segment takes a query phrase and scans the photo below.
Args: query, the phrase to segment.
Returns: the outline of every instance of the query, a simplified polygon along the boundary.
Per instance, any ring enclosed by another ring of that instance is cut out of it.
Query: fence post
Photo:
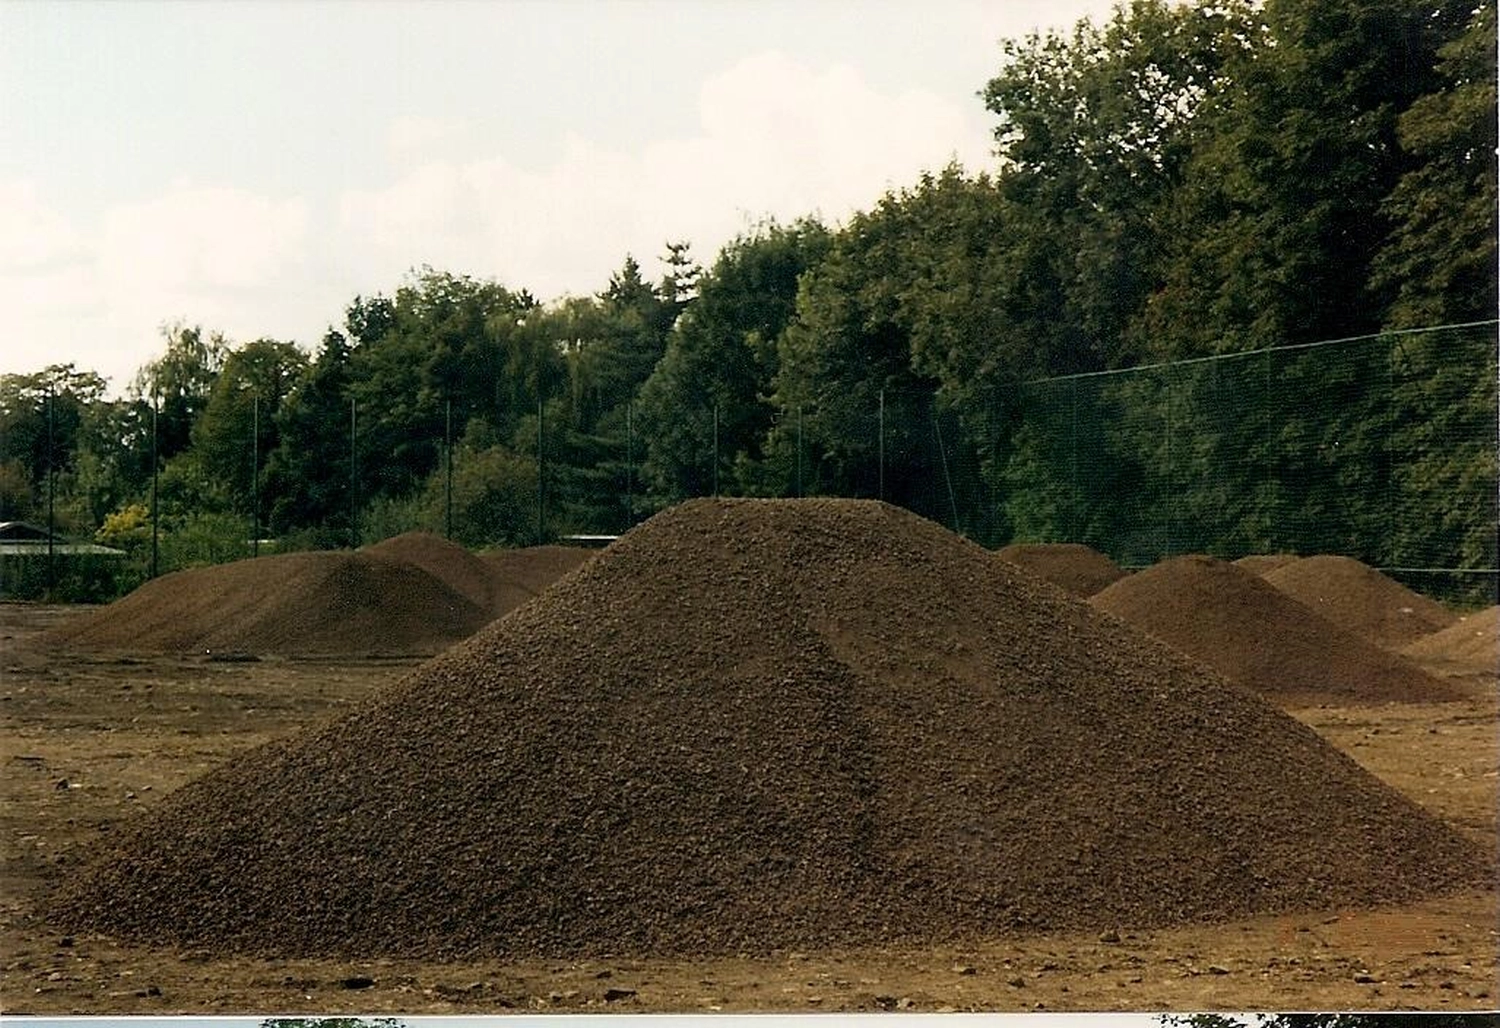
[[[350,397],[350,549],[358,549],[360,540],[358,522],[358,502],[357,433],[356,398]]]
[[[259,419],[258,414],[259,400],[258,393],[252,396],[252,464],[251,468],[252,488],[252,530],[251,537],[253,558],[258,556],[259,519],[258,492],[258,429]]]
[[[800,499],[803,495],[802,463],[803,459],[803,406],[799,404],[796,409],[796,496]]]
[[[885,497],[885,433],[884,429],[885,417],[885,390],[879,390],[878,401],[878,498],[883,501]]]
[[[452,404],[450,398],[445,401],[445,432],[444,443],[445,465],[445,539],[452,539],[452,479],[453,469],[452,446]]]
[[[47,500],[48,506],[47,577],[49,603],[55,599],[53,595],[56,585],[54,540],[55,530],[55,442],[54,433],[55,383],[49,379],[47,398],[47,467],[48,483]]]
[[[158,419],[159,397],[153,380],[151,452],[152,475],[151,496],[151,578],[158,577],[159,561],[158,500],[159,459],[158,454]]]

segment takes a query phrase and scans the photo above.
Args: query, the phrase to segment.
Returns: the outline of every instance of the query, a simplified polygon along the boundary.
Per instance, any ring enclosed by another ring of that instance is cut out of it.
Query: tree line
[[[354,297],[313,350],[269,338],[237,343],[202,325],[165,326],[162,351],[115,400],[97,374],[62,365],[0,381],[0,519],[39,520],[49,505],[61,529],[129,549],[139,578],[154,494],[164,568],[244,556],[251,535],[303,547],[345,546],[422,525],[470,545],[525,545],[571,531],[617,533],[659,508],[697,494],[883,496],[995,544],[1013,538],[1078,538],[1111,550],[1124,538],[1110,503],[1084,500],[1076,470],[1063,480],[1056,436],[1034,402],[1036,381],[1430,326],[1492,322],[1497,311],[1495,5],[1404,0],[1239,0],[1187,6],[1132,0],[1104,22],[1002,42],[998,70],[977,95],[994,121],[995,167],[972,173],[954,164],[889,193],[839,226],[812,217],[750,228],[700,267],[686,243],[669,243],[658,281],[629,256],[598,293],[543,304],[525,289],[424,267],[389,294]],[[1352,402],[1316,430],[1377,465],[1392,430],[1408,432],[1434,381],[1451,383],[1442,415],[1465,445],[1404,473],[1419,493],[1494,483],[1494,374],[1455,355],[1443,335],[1410,337],[1399,389],[1387,381],[1380,410]],[[1105,405],[1174,403],[1137,384],[1099,395],[1068,445],[1091,448],[1089,495],[1118,496],[1143,482],[1141,447],[1088,435]],[[1237,410],[1232,390],[1202,401],[1223,410],[1201,457],[1268,449],[1286,415]],[[1322,465],[1282,468],[1276,509],[1337,512],[1338,482],[1319,484]],[[1254,482],[1233,482],[1235,514],[1205,545],[1254,546],[1267,516]],[[1441,560],[1490,560],[1472,526],[1424,525]],[[1225,482],[1197,485],[1187,473],[1171,490],[1222,511]],[[1346,384],[1349,398],[1383,374],[1377,361]],[[1276,376],[1317,375],[1316,366],[1285,363]]]

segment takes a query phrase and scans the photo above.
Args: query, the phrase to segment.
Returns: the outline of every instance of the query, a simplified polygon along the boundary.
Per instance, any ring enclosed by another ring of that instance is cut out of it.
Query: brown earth
[[[528,596],[540,593],[558,579],[584,564],[599,552],[593,549],[555,545],[542,545],[516,549],[488,551],[479,555],[494,571],[502,581],[510,583]]]
[[[411,564],[421,569],[465,597],[482,610],[494,611],[501,596],[501,583],[488,564],[465,548],[434,534],[423,531],[413,531],[389,538],[364,548],[363,552]]]
[[[128,653],[351,655],[433,654],[468,636],[490,620],[490,612],[419,567],[374,553],[303,552],[262,557],[172,573],[148,582],[119,600],[46,633],[40,642],[49,648]]]
[[[86,609],[0,604],[0,1007],[8,1014],[474,1014],[512,1012],[664,1012],[1253,1010],[1257,1009],[1494,1010],[1500,899],[1493,889],[1469,890],[1395,907],[1345,908],[1152,930],[1033,932],[951,946],[837,948],[821,946],[756,956],[432,961],[357,956],[300,960],[222,957],[200,950],[127,946],[96,935],[61,936],[36,917],[36,900],[70,870],[70,847],[149,817],[174,790],[211,768],[231,763],[257,744],[327,722],[410,671],[414,661],[266,661],[228,665],[168,655],[122,659],[75,653],[40,655],[19,644],[43,629],[88,614]],[[1311,707],[1295,710],[1297,717],[1372,772],[1493,852],[1500,771],[1500,720],[1491,673],[1488,688],[1454,703]]]
[[[132,941],[269,957],[364,954],[391,957],[676,957],[829,947],[951,944],[1037,931],[1147,929],[1260,914],[1408,902],[1489,879],[1491,855],[1368,774],[1284,713],[928,521],[871,501],[697,500],[662,513],[531,602],[326,728],[254,752],[179,791],[149,819],[109,834],[60,885],[48,908],[59,932],[97,931]]]
[[[1481,611],[1461,617],[1452,626],[1419,639],[1406,647],[1404,653],[1409,657],[1454,666],[1460,670],[1494,673],[1500,669],[1500,606],[1492,606]]]
[[[1423,596],[1355,559],[1334,555],[1320,555],[1301,559],[1265,574],[1266,581],[1333,622],[1390,649],[1399,650],[1422,637],[1452,625],[1457,616],[1432,599]]]
[[[1083,544],[1069,543],[1019,543],[1006,546],[998,550],[998,555],[1040,576],[1077,596],[1086,598],[1093,595],[1127,574],[1107,556]]]
[[[1256,554],[1244,556],[1232,562],[1242,568],[1258,575],[1262,575],[1301,559],[1296,554],[1279,553],[1275,554]]]
[[[1330,622],[1241,567],[1204,555],[1188,555],[1164,561],[1118,582],[1088,602],[1163,641],[1220,672],[1232,682],[1279,701],[1338,702],[1351,700],[1420,702],[1456,699],[1455,689],[1411,663]]]

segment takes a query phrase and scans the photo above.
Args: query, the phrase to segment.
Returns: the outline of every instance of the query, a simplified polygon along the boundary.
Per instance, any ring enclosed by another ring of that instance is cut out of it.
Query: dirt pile
[[[1263,575],[1301,559],[1296,554],[1282,553],[1274,554],[1257,554],[1247,555],[1233,561],[1234,564],[1257,575]]]
[[[508,609],[543,591],[560,578],[580,566],[599,552],[593,549],[555,545],[542,545],[516,549],[490,551],[480,555],[507,596],[515,598],[504,609]]]
[[[1200,554],[1165,560],[1110,587],[1089,600],[1094,606],[1118,617],[1217,670],[1232,682],[1284,702],[1330,699],[1415,702],[1454,699],[1458,694],[1413,664],[1328,621],[1243,568]]]
[[[658,514],[532,601],[328,726],[249,753],[169,797],[147,817],[114,831],[55,893],[49,914],[60,931],[98,930],[141,942],[278,955],[683,955],[925,942],[1054,928],[1166,924],[1276,910],[1322,909],[1408,899],[1485,876],[1488,856],[1266,702],[928,521],[875,501],[698,500]]]
[[[313,655],[433,654],[470,635],[490,620],[490,612],[417,566],[374,553],[306,552],[262,557],[172,573],[150,581],[119,600],[39,637],[39,646],[104,651]]]
[[[364,548],[363,552],[412,564],[444,583],[482,609],[489,610],[494,604],[497,582],[488,565],[467,549],[432,533],[421,531],[413,531],[389,538]]]
[[[1483,672],[1500,673],[1500,606],[1493,606],[1481,611],[1459,618],[1452,626],[1417,640],[1405,648],[1404,653],[1412,658],[1448,664]]]
[[[1127,574],[1107,556],[1083,544],[1069,543],[1020,543],[1006,546],[997,552],[1000,557],[1027,569],[1077,596],[1085,598],[1093,595]]]
[[[1305,558],[1265,574],[1266,581],[1328,619],[1389,649],[1399,650],[1422,637],[1452,625],[1457,616],[1433,600],[1423,596],[1357,560],[1343,556],[1323,555]]]

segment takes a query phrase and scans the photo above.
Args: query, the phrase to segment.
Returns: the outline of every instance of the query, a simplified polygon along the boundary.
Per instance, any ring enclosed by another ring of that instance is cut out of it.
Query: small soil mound
[[[365,548],[364,552],[412,564],[438,579],[482,609],[492,609],[496,583],[488,565],[467,549],[437,535],[423,531],[413,531],[389,538]]]
[[[370,553],[306,552],[270,556],[177,572],[150,581],[123,598],[39,637],[39,645],[59,648],[127,652],[204,653],[236,652],[305,655],[433,654],[474,633],[490,619],[489,613],[419,567]]]
[[[285,956],[691,955],[935,942],[1032,930],[1162,925],[1260,912],[1370,905],[1487,879],[1489,855],[1374,778],[1306,727],[1185,658],[934,524],[876,501],[696,500],[653,517],[542,594],[339,720],[252,752],[170,796],[141,820],[112,831],[51,897],[53,924],[162,945]]]
[[[1405,654],[1416,659],[1441,663],[1481,672],[1500,673],[1500,606],[1493,606],[1476,613],[1460,617],[1452,626],[1420,639],[1406,647]]]
[[[1087,598],[1124,577],[1126,573],[1107,556],[1083,544],[1069,543],[1020,543],[1006,546],[997,552],[1000,557],[1022,567],[1079,597]]]
[[[551,545],[485,552],[480,556],[489,568],[497,589],[496,614],[501,614],[539,594],[565,575],[579,567],[600,551],[587,548]]]
[[[1301,559],[1264,575],[1267,582],[1330,620],[1389,649],[1398,650],[1427,635],[1450,626],[1457,618],[1451,611],[1359,561],[1344,556],[1324,555]]]
[[[1411,663],[1326,620],[1245,569],[1208,556],[1192,555],[1170,559],[1120,581],[1092,598],[1089,602],[1196,658],[1242,686],[1284,702],[1303,702],[1322,699],[1417,702],[1456,699],[1454,691]]]
[[[1294,554],[1286,553],[1258,554],[1247,555],[1235,560],[1234,564],[1250,572],[1262,576],[1270,572],[1295,562],[1301,558]]]

